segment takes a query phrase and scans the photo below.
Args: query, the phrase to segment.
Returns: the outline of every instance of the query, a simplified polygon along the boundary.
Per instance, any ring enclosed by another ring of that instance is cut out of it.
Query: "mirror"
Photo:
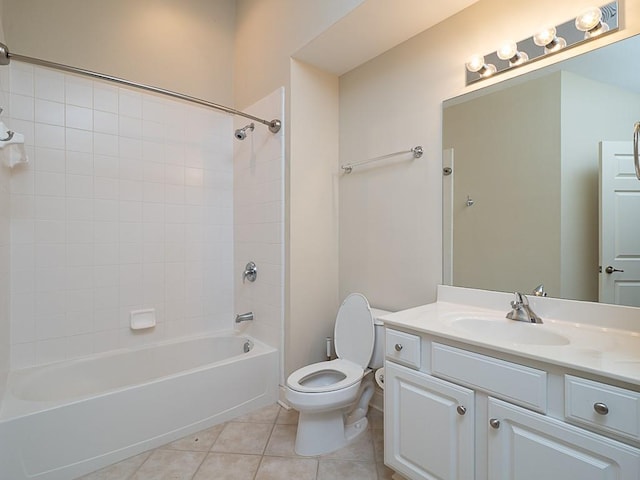
[[[472,288],[529,293],[542,282],[549,296],[598,302],[599,262],[599,146],[601,141],[631,141],[634,122],[640,121],[640,69],[636,66],[640,55],[640,36],[635,36],[567,60],[444,102],[443,119],[443,167],[452,166],[452,174],[443,176],[445,283]],[[628,304],[640,306],[640,295],[633,295]],[[640,209],[628,221],[640,225]]]

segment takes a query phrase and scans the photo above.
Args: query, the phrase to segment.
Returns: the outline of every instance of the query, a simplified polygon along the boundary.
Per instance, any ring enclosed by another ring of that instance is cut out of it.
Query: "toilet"
[[[295,445],[296,454],[307,456],[321,455],[340,449],[365,432],[368,424],[366,416],[369,403],[374,392],[373,370],[382,367],[384,358],[384,331],[382,322],[376,318],[390,312],[370,308],[368,301],[362,294],[352,293],[343,302],[338,311],[334,331],[334,344],[338,359],[311,364],[295,371],[287,378],[285,398],[290,405],[300,412]]]

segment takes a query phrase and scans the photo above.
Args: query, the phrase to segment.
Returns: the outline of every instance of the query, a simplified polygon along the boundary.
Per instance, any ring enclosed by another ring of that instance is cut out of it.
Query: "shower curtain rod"
[[[272,133],[276,133],[280,130],[282,125],[280,120],[276,119],[269,121],[235,109],[211,102],[165,89],[131,81],[116,77],[84,69],[22,55],[10,53],[6,45],[0,43],[0,65],[8,65],[12,59],[40,66],[53,68],[71,73],[80,74],[152,92],[157,93],[211,108],[234,115],[241,116],[246,118],[266,125]]]

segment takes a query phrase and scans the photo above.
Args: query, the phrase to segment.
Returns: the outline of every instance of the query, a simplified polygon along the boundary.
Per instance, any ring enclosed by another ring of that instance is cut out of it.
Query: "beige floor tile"
[[[265,455],[276,456],[281,456],[296,457],[295,449],[295,442],[297,430],[297,425],[280,425],[276,424],[271,434],[265,450]]]
[[[206,456],[206,452],[195,452],[172,450],[159,449],[154,451],[138,470],[132,478],[132,480],[190,480]]]
[[[374,453],[376,462],[384,462],[384,430],[376,428],[371,430],[372,437],[374,449]]]
[[[149,451],[132,457],[82,477],[78,480],[128,480],[152,453]]]
[[[384,428],[384,420],[383,413],[378,410],[370,407],[367,416],[369,423],[370,427],[375,429],[376,428]]]
[[[162,448],[165,448],[178,450],[201,451],[209,451],[220,434],[224,427],[224,424],[220,424],[175,441]]]
[[[255,480],[281,480],[285,479],[302,480],[316,480],[318,465],[317,459],[297,458],[275,457],[264,456],[256,474]]]
[[[234,421],[227,423],[215,442],[211,450],[213,452],[252,454],[262,455],[273,427],[271,424],[251,423],[239,423]]]
[[[275,422],[279,412],[281,408],[278,404],[274,404],[262,408],[258,410],[254,411],[233,419],[234,422],[259,423],[268,423],[272,424]]]
[[[226,454],[219,453],[210,453],[200,467],[193,480],[253,480],[259,465],[262,457],[258,455]]]
[[[371,430],[367,429],[364,433],[359,436],[355,441],[339,450],[332,452],[321,457],[323,459],[329,459],[350,460],[374,463],[374,451]]]
[[[378,480],[392,480],[392,476],[394,475],[394,471],[383,464],[385,463],[377,463],[376,467],[377,465]]]
[[[377,480],[377,474],[376,465],[373,463],[353,461],[321,459],[319,464],[317,480],[334,480],[338,479],[359,480]]]
[[[276,421],[277,424],[282,424],[297,425],[299,417],[299,412],[293,408],[288,410],[284,408],[281,408]]]

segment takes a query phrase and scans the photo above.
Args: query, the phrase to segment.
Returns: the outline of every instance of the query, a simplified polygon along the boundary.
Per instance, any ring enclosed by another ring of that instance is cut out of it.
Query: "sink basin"
[[[555,346],[566,345],[570,343],[568,338],[560,334],[547,330],[544,325],[528,323],[503,319],[473,318],[460,318],[452,321],[450,326],[464,333],[472,335],[477,339],[525,345],[542,345]]]

